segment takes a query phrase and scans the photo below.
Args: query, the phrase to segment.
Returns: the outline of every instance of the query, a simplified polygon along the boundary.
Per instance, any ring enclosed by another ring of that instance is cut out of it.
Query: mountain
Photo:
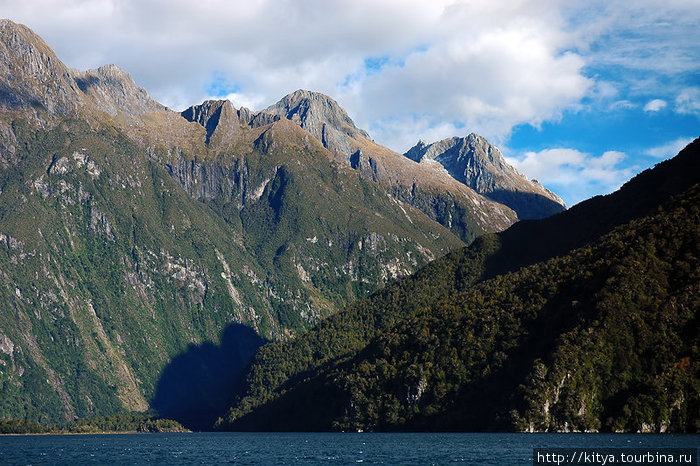
[[[43,40],[26,27],[0,19],[0,387],[0,416],[62,425],[77,419],[153,409],[194,429],[209,427],[232,402],[251,356],[265,341],[288,341],[333,314],[487,232],[504,230],[518,219],[513,209],[483,196],[448,174],[415,162],[373,142],[330,97],[299,90],[264,111],[237,109],[228,101],[210,100],[177,113],[157,102],[124,71],[112,64],[83,72],[66,67]]]
[[[106,65],[94,70],[90,70],[83,72],[71,69],[70,74],[80,89],[89,100],[93,104],[99,109],[114,117],[120,117],[128,121],[133,120],[146,113],[166,110],[162,105],[154,101],[146,91],[138,86],[128,74],[115,65]]]
[[[465,243],[416,209],[388,195],[384,188],[341,162],[308,132],[285,118],[234,109],[230,102],[206,102],[180,114],[154,101],[114,64],[84,72],[68,69],[39,37],[26,27],[2,19],[0,29],[0,284],[0,415],[58,424],[81,418],[154,408],[196,427],[209,426],[230,401],[228,395],[254,350],[266,340],[288,339],[350,303]]]
[[[328,149],[334,153],[349,157],[358,150],[357,144],[359,140],[369,140],[371,136],[365,131],[357,128],[353,121],[343,109],[331,98],[322,94],[303,90],[298,90],[282,98],[279,102],[265,109],[264,113],[275,115],[286,118],[295,122],[321,142]]]
[[[526,179],[506,162],[499,150],[482,137],[472,133],[465,138],[455,137],[430,144],[420,141],[404,155],[410,159],[438,170],[445,170],[453,177],[486,197],[509,207],[517,213],[519,219],[536,219],[548,217],[565,210],[565,205],[560,198],[537,182]]]
[[[322,94],[299,89],[261,112],[291,120],[307,130],[340,160],[348,164],[368,178],[379,183],[396,199],[416,207],[434,220],[445,226],[467,243],[484,233],[503,230],[517,220],[517,214],[504,204],[490,200],[448,173],[417,163],[372,141],[368,133],[358,128],[344,110],[332,99]],[[547,215],[543,211],[540,216]]]
[[[45,123],[45,117],[60,117],[75,114],[84,104],[85,99],[67,67],[63,65],[50,48],[26,26],[16,24],[8,20],[0,20],[0,50],[2,57],[0,64],[0,107],[4,111],[21,111],[28,118]]]
[[[453,252],[325,320],[298,339],[267,344],[257,352],[248,371],[243,394],[217,426],[226,430],[290,430],[657,431],[697,432],[698,424],[698,332],[700,188],[700,140],[695,140],[676,157],[638,175],[613,194],[591,199],[546,220],[520,222],[501,234],[483,236],[467,248]]]

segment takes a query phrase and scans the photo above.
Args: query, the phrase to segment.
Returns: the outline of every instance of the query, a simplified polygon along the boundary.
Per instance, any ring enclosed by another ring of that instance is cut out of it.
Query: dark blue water
[[[63,464],[70,465],[93,464],[150,464],[167,465],[190,464],[239,464],[270,465],[299,464],[442,464],[459,463],[487,465],[532,464],[532,448],[608,448],[615,447],[654,448],[669,447],[684,448],[700,446],[700,435],[548,434],[406,434],[336,433],[190,433],[184,434],[51,435],[31,436],[0,436],[0,464]]]

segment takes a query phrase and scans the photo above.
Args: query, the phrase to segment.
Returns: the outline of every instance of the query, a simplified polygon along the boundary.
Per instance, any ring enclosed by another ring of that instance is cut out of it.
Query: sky
[[[28,26],[41,36],[67,66],[85,70],[113,62],[126,71],[158,101],[178,111],[211,98],[228,98],[235,106],[261,110],[297,88],[321,92],[334,98],[377,142],[403,154],[420,139],[429,142],[476,132],[498,146],[511,164],[529,178],[537,179],[572,205],[592,196],[612,192],[631,176],[673,155],[700,134],[700,0],[222,0],[0,0],[0,16]]]

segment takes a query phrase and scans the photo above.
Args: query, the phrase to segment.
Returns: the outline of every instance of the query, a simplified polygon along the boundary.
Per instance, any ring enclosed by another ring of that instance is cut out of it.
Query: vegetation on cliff
[[[61,428],[51,425],[44,425],[21,419],[12,418],[0,420],[0,434],[26,434],[49,433],[53,434],[80,433],[99,433],[132,432],[148,433],[153,432],[189,432],[181,424],[174,420],[159,418],[150,414],[136,413],[124,414],[82,419],[68,423],[65,427]]]
[[[587,233],[591,239],[580,245],[582,234],[570,237],[574,249],[560,255],[561,242],[555,245],[549,258],[527,265],[533,254],[546,258],[546,247],[534,240],[537,250],[512,257],[508,268],[501,251],[513,248],[511,232],[483,237],[469,248],[448,256],[327,320],[300,339],[260,348],[247,377],[248,390],[218,426],[225,429],[354,430],[510,430],[697,431],[699,415],[698,341],[700,213],[700,189],[697,184],[698,141],[675,158],[636,178],[616,194],[593,202],[602,218],[596,231],[595,217],[582,216],[588,205],[550,220]],[[643,214],[610,230],[607,213],[616,210]],[[505,272],[491,276],[494,265]],[[523,226],[532,233],[538,222]]]

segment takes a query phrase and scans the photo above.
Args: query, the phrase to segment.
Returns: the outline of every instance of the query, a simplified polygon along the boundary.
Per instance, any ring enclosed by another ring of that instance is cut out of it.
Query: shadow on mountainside
[[[688,145],[675,157],[658,164],[652,169],[647,169],[627,182],[616,192],[603,196],[596,196],[580,203],[559,214],[537,221],[528,220],[520,221],[498,235],[501,245],[499,251],[488,258],[483,280],[560,255],[589,243],[616,227],[633,219],[650,215],[674,196],[681,194],[697,183],[700,166],[700,137]]]
[[[492,200],[501,203],[514,210],[520,220],[533,220],[546,218],[564,211],[566,208],[562,205],[547,197],[537,193],[502,190],[495,190],[484,195]]]
[[[158,382],[155,395],[151,405],[163,417],[176,420],[191,430],[210,430],[218,417],[231,405],[236,394],[240,387],[246,368],[255,351],[266,342],[251,328],[241,324],[231,324],[223,331],[220,346],[208,342],[198,345],[190,344],[186,351],[173,358],[163,371]]]

